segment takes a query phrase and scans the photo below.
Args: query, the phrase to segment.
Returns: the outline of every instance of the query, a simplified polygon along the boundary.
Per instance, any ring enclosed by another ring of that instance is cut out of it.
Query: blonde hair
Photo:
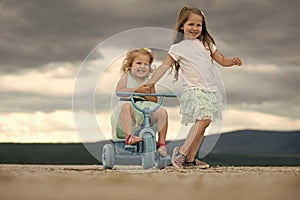
[[[132,67],[133,62],[136,58],[137,56],[142,55],[148,55],[149,57],[149,64],[150,72],[152,72],[151,64],[152,64],[154,57],[150,49],[146,48],[142,48],[144,49],[135,49],[128,52],[125,59],[123,60],[121,69],[121,73],[123,74],[131,70],[131,65]]]
[[[174,38],[173,44],[178,43],[183,40],[184,40],[184,36],[183,25],[187,22],[189,18],[192,13],[201,16],[203,20],[202,25],[202,31],[200,35],[197,39],[201,41],[203,44],[205,48],[209,50],[211,55],[212,55],[212,51],[211,50],[212,44],[216,44],[213,38],[209,33],[206,26],[206,22],[204,13],[197,8],[193,7],[183,7],[179,13],[175,29],[176,30]],[[174,66],[173,66],[175,70],[174,80],[178,80],[178,73],[180,66],[178,62],[175,62]]]

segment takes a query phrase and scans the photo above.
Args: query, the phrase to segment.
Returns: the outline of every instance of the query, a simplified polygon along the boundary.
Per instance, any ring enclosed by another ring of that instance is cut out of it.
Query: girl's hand
[[[155,83],[147,83],[143,85],[143,86],[151,88],[154,87]]]
[[[137,93],[146,93],[146,94],[150,93],[150,87],[143,85],[141,86],[140,86],[134,91]]]
[[[242,64],[242,60],[238,57],[234,57],[232,60],[235,66],[236,65],[241,66]]]
[[[154,84],[147,84],[140,86],[137,88],[136,88],[135,92],[140,93],[150,94],[155,93],[155,91]],[[157,97],[155,96],[144,96],[144,97],[147,101],[151,101],[157,103]]]

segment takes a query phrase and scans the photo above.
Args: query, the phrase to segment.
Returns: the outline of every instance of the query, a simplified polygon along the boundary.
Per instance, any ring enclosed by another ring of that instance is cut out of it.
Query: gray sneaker
[[[193,160],[195,161],[189,162],[184,162],[183,167],[185,169],[206,169],[210,167],[209,164],[206,163],[197,159]]]
[[[172,157],[171,161],[173,166],[178,169],[182,169],[183,167],[184,162],[185,160],[185,156],[179,152],[179,148],[181,147],[177,146],[176,146],[173,151]]]

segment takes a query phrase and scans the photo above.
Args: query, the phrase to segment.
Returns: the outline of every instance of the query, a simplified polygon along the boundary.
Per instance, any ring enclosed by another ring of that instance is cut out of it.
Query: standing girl
[[[236,65],[241,66],[242,62],[240,58],[236,57],[231,58],[223,56],[217,49],[213,38],[209,33],[206,26],[205,15],[199,9],[195,8],[183,7],[180,12],[177,19],[175,39],[168,52],[168,54],[162,65],[157,69],[148,83],[156,83],[170,67],[175,67],[175,79],[178,79],[179,68],[181,71],[183,92],[179,100],[180,104],[180,112],[182,115],[182,124],[194,123],[189,131],[188,135],[181,147],[178,146],[174,148],[172,158],[172,164],[177,168],[207,168],[209,165],[197,159],[196,156],[204,137],[204,132],[211,122],[222,118],[222,96],[217,87],[217,81],[213,72],[215,67],[213,63],[213,60],[225,67]]]
[[[148,93],[155,93],[155,89],[154,84],[150,87],[144,85],[148,80],[149,76],[152,71],[151,69],[151,65],[153,61],[153,55],[150,49],[146,48],[142,49],[135,49],[128,52],[126,57],[123,62],[121,69],[122,75],[116,87],[116,92],[125,92]],[[143,122],[144,118],[143,114],[139,111],[134,108],[131,103],[126,103],[122,105],[119,115],[119,126],[122,130],[121,134],[125,134],[126,144],[129,145],[133,145],[139,143],[143,139],[137,136],[132,133],[132,126],[141,126]],[[158,133],[158,139],[157,150],[160,155],[164,157],[167,156],[166,143],[165,143],[168,125],[168,115],[166,109],[162,108],[158,108],[155,112],[151,113],[151,125],[157,125]],[[156,107],[157,103],[157,97],[153,96],[145,96],[145,98],[138,98],[136,104],[141,108],[149,107],[150,108]]]

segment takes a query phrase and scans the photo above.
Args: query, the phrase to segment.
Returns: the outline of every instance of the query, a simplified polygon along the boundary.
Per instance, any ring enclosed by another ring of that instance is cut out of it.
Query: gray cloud
[[[172,7],[173,3],[166,7],[166,2],[160,3],[160,7],[164,6],[168,11],[157,10],[156,4],[148,2],[126,2],[118,1],[114,2],[92,1],[74,1],[66,0],[64,1],[27,1],[22,3],[15,1],[5,1],[0,4],[2,33],[0,37],[2,44],[0,48],[1,61],[1,65],[8,66],[10,70],[27,67],[37,67],[43,63],[59,61],[74,61],[83,60],[86,55],[99,43],[113,34],[133,28],[147,26],[167,26],[162,19],[171,12],[176,16],[177,8]],[[4,70],[2,66],[1,70]]]
[[[2,94],[1,97],[1,104],[0,109],[1,113],[0,114],[11,113],[9,112],[33,113],[37,111],[40,111],[48,113],[49,112],[53,112],[56,110],[71,110],[72,108],[72,100],[70,97],[66,97],[56,96],[58,97],[49,96],[45,94],[38,94],[15,92],[7,92],[9,93]]]
[[[299,57],[295,55],[298,50],[300,43],[297,38],[300,33],[300,28],[298,20],[300,16],[298,9],[300,6],[300,1],[293,1],[283,2],[278,0],[262,1],[242,0],[244,1],[213,1],[208,9],[208,19],[211,27],[215,33],[217,38],[221,39],[233,47],[234,51],[244,57],[248,57],[254,60],[260,60],[260,62],[281,64],[294,65],[299,65],[300,61]],[[222,4],[215,8],[216,4]]]
[[[261,71],[254,71],[250,69],[244,69],[222,69],[221,72],[226,89],[227,103],[232,108],[247,110],[254,110],[270,114],[281,116],[299,117],[300,107],[298,106],[300,102],[299,88],[300,82],[299,78],[300,76],[300,71],[294,68],[285,69],[279,68],[275,69],[275,71],[268,71],[266,68],[265,72]]]
[[[223,79],[225,83],[228,87],[226,87],[227,92],[229,99],[232,103],[237,103],[245,101],[248,103],[261,103],[267,101],[287,101],[292,99],[299,98],[299,93],[295,92],[299,90],[300,81],[298,77],[300,77],[300,71],[293,70],[289,71],[275,74],[271,73],[252,72],[245,70],[227,72],[229,71],[223,72]]]
[[[299,57],[294,55],[299,45],[298,37],[300,30],[297,19],[300,17],[297,11],[300,1],[292,0],[285,4],[278,0],[264,1],[241,0],[237,1],[200,1],[166,1],[123,1],[119,0],[105,1],[86,0],[74,1],[70,0],[58,1],[16,1],[12,0],[0,3],[0,19],[1,32],[0,41],[1,71],[13,71],[20,68],[37,67],[44,63],[59,61],[76,61],[83,60],[88,53],[100,42],[112,35],[132,28],[150,26],[162,27],[173,29],[179,9],[185,4],[196,6],[203,9],[207,16],[209,28],[217,40],[223,41],[232,48],[233,53],[238,53],[247,59],[260,60],[266,62],[295,65],[299,65]]]

